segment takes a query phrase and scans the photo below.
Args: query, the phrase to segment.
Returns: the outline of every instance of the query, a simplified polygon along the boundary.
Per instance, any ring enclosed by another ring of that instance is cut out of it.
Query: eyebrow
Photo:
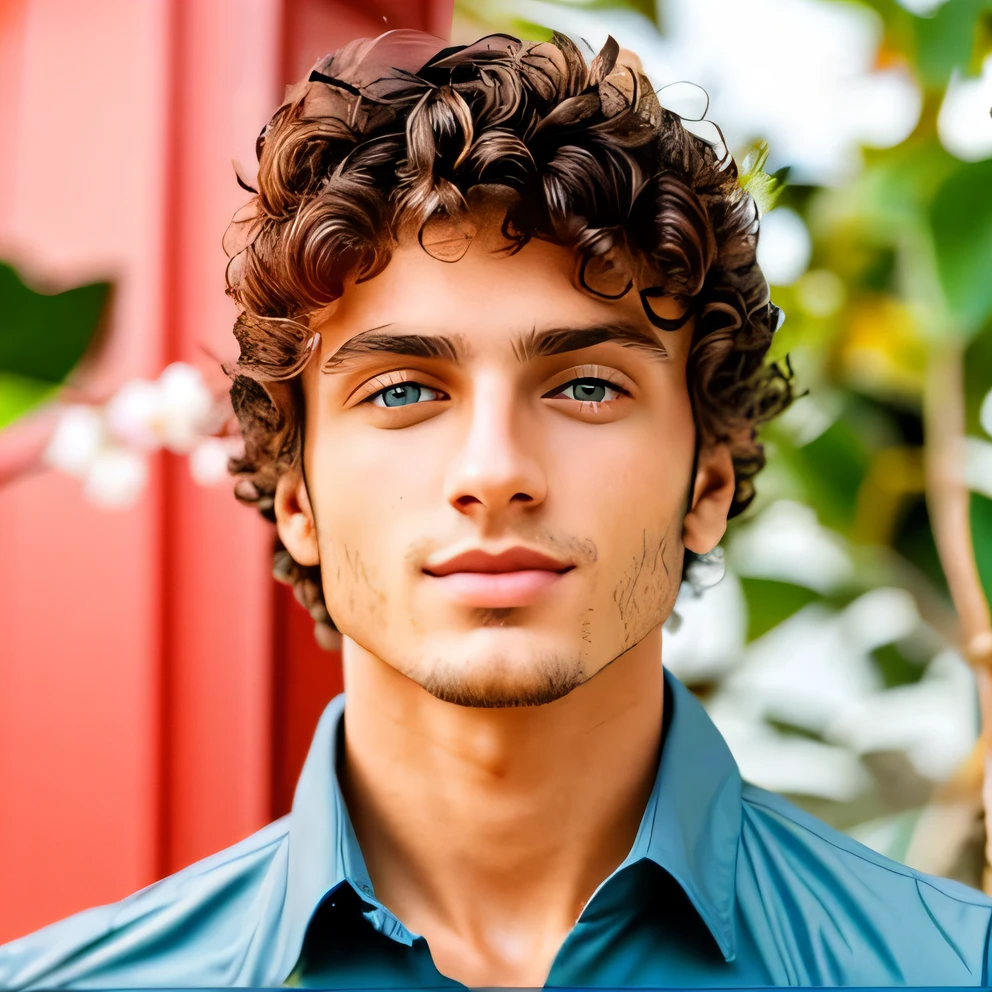
[[[465,348],[461,335],[449,337],[436,335],[389,333],[384,329],[392,326],[387,324],[361,332],[342,344],[322,365],[322,370],[326,372],[343,371],[345,367],[354,361],[371,354],[384,353],[408,357],[435,358],[457,361]]]
[[[588,348],[604,342],[611,342],[643,351],[657,360],[668,360],[668,350],[653,333],[636,325],[620,322],[577,327],[535,329],[515,337],[511,343],[514,354],[520,363]],[[462,334],[453,336],[388,332],[388,324],[359,333],[340,346],[321,366],[324,372],[343,372],[353,362],[369,355],[384,353],[399,356],[461,361],[471,352]]]
[[[569,327],[535,330],[514,339],[512,347],[519,362],[527,362],[536,358],[556,355],[591,347],[604,342],[611,342],[646,352],[657,360],[666,360],[669,356],[667,349],[653,333],[636,325],[621,322],[595,325],[584,327]]]

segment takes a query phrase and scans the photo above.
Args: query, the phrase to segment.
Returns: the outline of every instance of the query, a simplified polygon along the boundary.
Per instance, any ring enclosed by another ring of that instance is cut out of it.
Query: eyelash
[[[396,409],[399,407],[387,407],[384,402],[381,404],[373,402],[378,398],[383,397],[388,390],[395,389],[402,386],[416,386],[423,390],[436,394],[434,398],[435,400],[442,397],[447,398],[447,395],[440,390],[425,385],[412,379],[407,379],[394,382],[379,390],[371,394],[360,402],[377,406],[384,409]],[[411,404],[401,404],[401,406],[419,405],[415,403]]]
[[[557,394],[580,383],[602,385],[621,396],[630,396],[630,392],[618,384],[602,377],[590,376],[581,376],[572,379],[561,385],[556,387],[542,398],[552,398]],[[573,401],[584,405],[591,403],[595,405],[606,401],[579,400],[573,397]]]
[[[578,376],[556,387],[541,398],[553,398],[556,394],[581,383],[602,385],[621,396],[630,396],[630,392],[618,384],[602,377],[590,376]],[[414,385],[423,390],[436,394],[435,401],[442,397],[447,398],[446,394],[439,390],[412,379],[405,379],[394,382],[371,394],[360,402],[376,406],[382,409],[395,409],[399,407],[387,407],[384,402],[380,404],[374,401],[384,396],[387,391],[402,386]],[[580,400],[573,397],[571,401],[583,404],[591,403],[596,404],[615,401],[600,401]],[[416,403],[400,405],[405,406],[419,405]]]

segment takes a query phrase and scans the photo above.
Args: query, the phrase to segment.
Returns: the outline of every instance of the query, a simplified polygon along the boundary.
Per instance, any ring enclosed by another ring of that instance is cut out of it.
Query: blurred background
[[[319,712],[341,685],[339,659],[316,646],[309,616],[271,576],[271,533],[254,512],[236,506],[223,466],[236,446],[220,363],[234,361],[233,305],[224,297],[221,234],[246,198],[234,171],[252,181],[255,138],[290,83],[324,53],[392,27],[418,27],[463,43],[496,30],[535,40],[561,30],[595,53],[609,34],[638,54],[664,105],[748,164],[749,181],[764,210],[758,256],[787,319],[774,341],[774,358],[789,356],[800,400],[763,434],[770,463],[758,478],[758,500],[727,534],[725,578],[699,595],[687,584],[665,634],[665,663],[702,697],[749,780],[782,793],[890,857],[982,888],[985,853],[982,715],[992,643],[988,609],[992,564],[992,0],[629,0],[315,0],[0,0],[0,655],[0,943],[96,903],[111,901],[234,842],[286,811]]]

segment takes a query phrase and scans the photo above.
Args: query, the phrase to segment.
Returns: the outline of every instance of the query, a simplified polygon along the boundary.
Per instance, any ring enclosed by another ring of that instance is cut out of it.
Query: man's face
[[[309,499],[316,530],[310,552],[286,526],[285,498],[276,497],[281,533],[297,559],[319,555],[327,607],[342,633],[443,700],[478,706],[535,705],[556,699],[590,678],[665,621],[679,588],[695,435],[685,377],[691,324],[675,332],[657,331],[645,317],[636,291],[610,303],[576,289],[574,253],[564,248],[534,241],[513,256],[495,252],[504,244],[493,225],[486,223],[464,257],[454,263],[435,260],[411,237],[403,237],[382,274],[349,288],[321,319],[321,350],[303,374],[306,410],[303,507]],[[303,489],[300,478],[280,482],[280,494]]]

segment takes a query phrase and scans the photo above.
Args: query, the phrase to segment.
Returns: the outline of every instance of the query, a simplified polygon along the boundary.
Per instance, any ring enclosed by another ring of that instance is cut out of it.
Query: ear
[[[683,523],[683,543],[687,550],[703,555],[716,547],[726,531],[728,515],[736,488],[735,474],[729,447],[724,443],[702,449],[699,454],[691,504]]]
[[[274,502],[277,530],[280,540],[295,561],[304,566],[319,564],[317,536],[312,509],[302,473],[298,468],[284,472],[278,479]]]

